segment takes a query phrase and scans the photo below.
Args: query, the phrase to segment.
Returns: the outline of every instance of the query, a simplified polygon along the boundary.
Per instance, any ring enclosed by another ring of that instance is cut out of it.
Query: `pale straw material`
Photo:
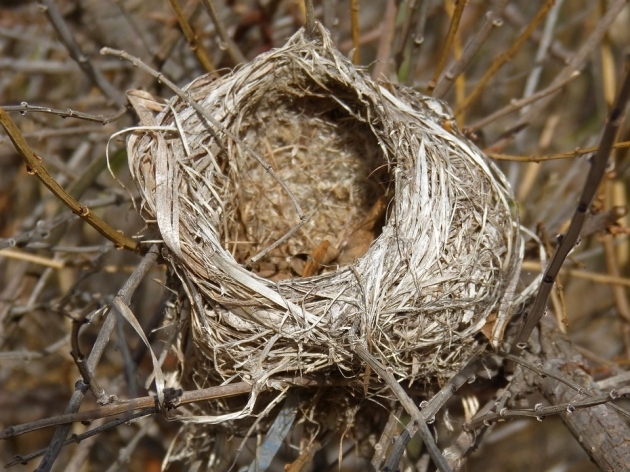
[[[203,75],[184,89],[212,118],[205,118],[180,99],[150,105],[162,110],[156,117],[147,115],[127,143],[130,167],[143,199],[142,208],[148,222],[156,223],[169,253],[172,268],[191,315],[180,336],[181,381],[187,389],[245,380],[259,386],[275,374],[304,376],[320,372],[346,379],[366,373],[352,349],[353,343],[364,343],[378,360],[391,368],[397,378],[429,386],[450,377],[485,339],[479,333],[490,315],[497,315],[519,260],[518,226],[512,211],[512,196],[504,177],[456,127],[447,105],[406,88],[374,82],[334,48],[328,33],[318,24],[317,38],[309,39],[302,29],[284,47],[270,51],[218,80]],[[331,243],[316,276],[300,277],[300,264],[325,240]],[[256,401],[257,389],[238,412],[214,411],[198,420],[216,422],[248,416]],[[385,200],[386,218],[383,227],[360,228],[371,208]]]

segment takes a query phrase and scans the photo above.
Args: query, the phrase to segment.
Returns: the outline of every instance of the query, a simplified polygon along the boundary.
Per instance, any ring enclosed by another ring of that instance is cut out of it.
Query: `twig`
[[[158,258],[158,246],[152,246],[119,292],[117,296],[129,303],[133,294],[137,289],[146,274]],[[86,363],[90,372],[94,372],[114,329],[116,321],[116,312],[111,310],[105,320],[94,345],[89,355]],[[53,465],[62,447],[72,423],[65,423],[56,430],[43,458],[36,472],[49,472]],[[88,386],[80,381],[76,383],[75,390],[66,409],[66,415],[75,414],[79,409]]]
[[[97,122],[105,125],[118,120],[128,112],[127,108],[123,107],[114,114],[110,116],[98,115],[94,115],[70,109],[60,110],[48,107],[30,105],[26,102],[21,102],[21,105],[7,106],[3,106],[3,109],[7,112],[19,112],[23,115],[34,112],[53,114],[65,118],[76,118],[88,121]],[[54,130],[58,132],[60,130]]]
[[[524,107],[546,96],[556,92],[580,75],[579,71],[576,71],[564,80],[554,85],[548,87],[538,92],[518,100],[511,100],[509,105],[479,120],[466,128],[472,132],[473,132],[483,127],[492,122]]]
[[[443,388],[424,405],[422,407],[423,418],[428,419],[433,418],[441,408],[475,373],[482,365],[482,359],[479,353],[470,358],[461,370],[446,383]],[[387,459],[384,466],[384,470],[397,470],[399,466],[400,460],[408,444],[417,430],[416,422],[412,419],[401,434],[397,438]]]
[[[432,95],[437,98],[443,98],[451,87],[454,81],[460,74],[466,70],[472,59],[487,39],[493,29],[502,25],[501,15],[505,7],[509,0],[498,0],[492,11],[487,12],[484,21],[478,31],[466,46],[461,56],[439,80]]]
[[[534,58],[535,66],[531,71],[527,79],[523,96],[523,98],[527,98],[534,93],[538,86],[543,67],[543,62],[547,56],[550,45],[551,45],[553,33],[559,14],[560,9],[562,8],[563,0],[556,0],[556,4],[552,8],[545,22],[538,49]],[[526,108],[521,111],[526,113]]]
[[[422,0],[415,0],[420,3],[417,22],[416,21],[409,48],[407,69],[406,73],[402,73],[399,68],[399,77],[408,85],[412,83],[415,77],[415,73],[420,57],[420,49],[424,41],[424,35],[428,11],[428,7],[430,2]]]
[[[25,261],[46,267],[50,267],[58,270],[63,268],[67,265],[65,261],[37,255],[13,249],[2,248],[4,249],[0,249],[0,257],[3,257],[12,259]]]
[[[383,366],[379,361],[374,358],[362,344],[356,343],[353,347],[353,351],[384,380],[398,399],[403,407],[411,417],[415,427],[417,427],[421,438],[431,457],[434,463],[440,472],[450,472],[451,470],[442,454],[436,444],[432,434],[427,425],[425,418],[419,409],[396,380],[392,373]]]
[[[304,0],[305,6],[306,30],[307,36],[312,39],[315,37],[316,30],[315,25],[315,13],[312,0]]]
[[[540,421],[548,416],[563,413],[573,413],[577,410],[586,408],[590,408],[594,406],[608,404],[612,401],[618,399],[627,398],[630,394],[630,388],[623,388],[625,389],[614,390],[609,393],[600,395],[586,400],[557,404],[545,407],[538,403],[534,408],[520,409],[513,409],[503,408],[498,412],[492,412],[475,419],[469,423],[463,425],[464,429],[471,430],[482,424],[487,424],[491,422],[502,421],[517,418],[535,418]]]
[[[524,348],[533,330],[544,313],[548,298],[557,276],[567,256],[578,240],[583,226],[587,218],[590,206],[606,170],[608,159],[620,126],[624,116],[627,103],[630,98],[630,58],[626,58],[625,76],[620,90],[607,120],[597,153],[592,159],[591,166],[576,210],[567,231],[552,257],[542,278],[541,285],[531,308],[524,316],[524,322],[510,350],[510,354],[516,354]]]
[[[213,73],[217,76],[216,70],[202,43],[197,40],[197,36],[192,29],[187,17],[181,7],[179,0],[168,0],[176,16],[177,20],[190,48],[195,54],[200,63],[205,70]]]
[[[560,413],[561,419],[586,452],[601,470],[618,472],[627,471],[630,460],[630,431],[624,419],[608,410],[610,403],[572,412],[567,411]],[[570,377],[586,391],[597,391],[597,386],[591,377],[585,372],[583,367],[587,363],[567,339],[561,335],[546,322],[540,324],[540,340],[542,351],[541,355],[543,363],[552,365],[565,376]],[[536,378],[531,381],[537,386],[551,404],[569,404],[575,396],[574,391],[553,378]],[[616,393],[614,389],[609,397],[615,397],[620,393],[628,391],[619,389]]]
[[[600,18],[594,30],[589,37],[574,55],[570,59],[567,65],[556,77],[550,85],[550,87],[564,80],[575,72],[581,70],[586,62],[591,56],[596,47],[600,42],[617,16],[621,11],[628,4],[628,0],[617,0],[610,4],[608,12]],[[526,125],[536,117],[538,117],[542,111],[551,101],[557,92],[545,97],[529,108],[527,112],[518,121],[517,126]]]
[[[467,2],[463,0],[455,0],[455,7],[447,35],[441,54],[432,79],[428,82],[428,92],[431,93],[436,86],[438,80],[445,66],[454,40],[456,35],[464,8]]]
[[[399,418],[402,412],[402,407],[398,406],[395,410],[390,412],[389,415],[388,420],[381,434],[381,436],[378,442],[374,447],[374,454],[371,461],[371,466],[374,471],[378,471],[386,457],[387,451],[394,440],[397,427],[400,422]]]
[[[376,62],[372,74],[372,78],[376,80],[382,79],[381,75],[389,73],[389,61],[391,57],[392,43],[396,26],[396,18],[398,10],[397,2],[394,0],[387,0],[385,10],[384,17],[381,23],[382,24],[381,33],[377,50]]]
[[[231,37],[227,32],[222,20],[220,19],[213,0],[202,0],[203,3],[211,19],[220,38],[220,39],[227,49],[228,53],[235,65],[241,63],[247,62],[247,60]]]
[[[527,20],[523,15],[514,2],[510,2],[505,9],[503,16],[507,21],[518,28],[522,28],[526,26]],[[564,64],[569,62],[571,54],[558,40],[553,40],[550,49],[551,56],[556,58]],[[531,40],[536,43],[540,43],[543,35],[537,30],[531,34]]]
[[[87,76],[108,98],[121,107],[125,105],[126,101],[124,95],[114,88],[96,68],[92,64],[89,59],[82,51],[64,20],[54,1],[55,0],[38,0],[38,2],[58,34],[73,60],[75,60]]]
[[[146,415],[160,412],[155,396],[147,396],[128,401],[124,401],[77,413],[73,412],[6,428],[0,432],[0,440],[17,436],[45,428],[58,425],[68,425],[76,422],[91,421],[101,418],[125,414],[141,409]],[[222,398],[228,398],[251,393],[254,386],[250,383],[244,382],[238,382],[230,384],[185,392],[178,390],[165,391],[167,408],[176,408],[182,405]],[[306,387],[347,386],[348,382],[343,383],[322,381],[296,377],[280,377],[269,379],[262,390],[292,387]]]
[[[560,270],[573,277],[591,281],[597,283],[612,285],[618,285],[628,287],[630,287],[630,278],[617,276],[613,276],[608,274],[597,273],[576,269],[563,268]],[[539,263],[526,261],[523,264],[523,270],[541,270]]]
[[[89,207],[82,205],[75,199],[52,178],[41,163],[41,159],[37,157],[28,145],[15,124],[1,106],[0,108],[0,124],[4,127],[12,142],[18,152],[26,162],[27,172],[32,175],[36,175],[46,187],[76,214],[93,227],[100,233],[119,247],[138,252],[142,247],[136,242],[113,228],[99,217],[90,211]]]
[[[509,49],[504,53],[500,55],[494,60],[476,86],[470,94],[458,108],[454,115],[459,115],[474,103],[488,83],[498,70],[512,58],[524,43],[538,25],[544,18],[555,2],[555,0],[548,0],[528,25],[526,29],[518,37]]]
[[[353,64],[358,65],[360,61],[359,47],[360,43],[360,36],[358,16],[359,12],[359,0],[350,0],[351,20],[351,32],[353,47],[353,53],[352,60]]]
[[[151,414],[148,410],[140,410],[130,415],[126,415],[103,425],[96,427],[82,434],[74,434],[62,442],[62,447],[74,443],[79,443],[85,439],[92,437],[105,431],[116,427],[120,425]],[[24,465],[32,459],[42,456],[48,449],[42,449],[24,456],[20,455],[16,455],[14,461],[5,465],[5,468],[9,468],[19,464]]]
[[[82,377],[83,383],[89,387],[97,402],[103,405],[107,403],[108,399],[104,390],[98,384],[93,374],[88,368],[85,362],[85,358],[81,351],[79,344],[79,333],[81,326],[88,322],[87,315],[93,310],[93,304],[88,304],[81,312],[78,316],[74,316],[59,306],[56,310],[71,319],[72,323],[71,341],[72,349],[71,354]]]
[[[598,145],[593,147],[583,148],[576,147],[575,150],[569,152],[546,155],[547,156],[517,156],[490,152],[486,154],[493,159],[522,162],[541,162],[550,160],[565,159],[579,156],[591,153],[596,153],[599,149]],[[619,149],[630,148],[630,141],[616,143],[612,147],[612,149]]]

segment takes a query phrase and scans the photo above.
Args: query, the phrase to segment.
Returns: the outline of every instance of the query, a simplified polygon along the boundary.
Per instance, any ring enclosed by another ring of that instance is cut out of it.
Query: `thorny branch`
[[[630,58],[626,58],[625,75],[619,92],[607,120],[597,153],[592,157],[591,166],[577,208],[567,231],[551,259],[542,279],[540,287],[531,309],[525,315],[523,324],[511,347],[510,354],[517,354],[524,348],[534,328],[538,324],[546,309],[547,301],[559,272],[567,256],[577,243],[583,226],[588,216],[591,204],[606,170],[610,153],[613,147],[620,125],[623,120],[627,103],[630,98]]]
[[[0,122],[9,136],[15,148],[24,160],[27,166],[27,172],[38,177],[47,188],[52,192],[77,215],[93,227],[105,237],[119,246],[134,251],[140,251],[140,246],[137,242],[114,229],[108,224],[95,214],[86,206],[82,205],[63,188],[59,185],[55,179],[50,175],[42,164],[42,159],[35,155],[15,124],[1,106],[0,108]]]
[[[137,289],[146,274],[158,258],[158,248],[153,245],[138,265],[117,296],[127,303],[129,303],[133,294]],[[88,357],[86,364],[89,371],[94,373],[116,324],[116,313],[111,309],[105,320],[94,345]],[[56,430],[43,458],[37,469],[38,472],[46,472],[50,471],[61,449],[70,429],[71,423],[62,425]],[[78,411],[87,390],[86,386],[83,382],[79,381],[66,409],[66,414],[74,414]]]

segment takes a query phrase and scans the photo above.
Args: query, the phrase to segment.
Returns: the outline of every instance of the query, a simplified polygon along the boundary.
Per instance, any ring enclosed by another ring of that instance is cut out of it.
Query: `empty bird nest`
[[[511,194],[503,176],[457,128],[446,105],[407,88],[373,81],[335,49],[327,32],[318,24],[313,39],[300,30],[283,47],[261,55],[224,77],[201,76],[184,88],[185,99],[178,96],[166,104],[137,94],[135,101],[143,101],[142,125],[128,139],[128,153],[132,175],[141,193],[144,218],[159,228],[180,296],[189,313],[179,338],[180,382],[188,390],[244,380],[260,387],[277,375],[301,377],[318,374],[347,379],[360,378],[367,392],[382,388],[358,358],[352,347],[361,344],[399,380],[426,388],[452,376],[485,340],[478,334],[489,320],[506,312],[506,287],[518,264],[518,227],[511,210]],[[245,417],[254,411],[258,389],[254,388],[247,404],[234,413],[216,408],[203,421],[214,422]],[[501,337],[505,316],[494,327],[495,341]]]

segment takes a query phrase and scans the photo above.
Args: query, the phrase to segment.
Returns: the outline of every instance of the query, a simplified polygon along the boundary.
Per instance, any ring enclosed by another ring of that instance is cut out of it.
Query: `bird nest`
[[[275,375],[307,376],[318,373],[354,379],[366,370],[352,348],[360,342],[399,379],[427,386],[451,377],[482,343],[478,333],[498,310],[519,255],[515,249],[518,227],[511,211],[511,193],[503,176],[455,126],[450,110],[441,102],[408,89],[371,80],[334,48],[327,32],[319,25],[314,39],[299,31],[281,48],[265,53],[224,77],[201,76],[184,88],[185,98],[176,97],[167,104],[151,102],[159,114],[141,117],[144,125],[129,138],[128,153],[132,175],[140,191],[145,219],[159,228],[183,299],[189,308],[188,329],[179,335],[184,386],[201,388],[244,380],[260,386]],[[257,393],[256,387],[247,405],[234,418],[251,414]],[[220,422],[226,417],[218,414],[206,420]]]

